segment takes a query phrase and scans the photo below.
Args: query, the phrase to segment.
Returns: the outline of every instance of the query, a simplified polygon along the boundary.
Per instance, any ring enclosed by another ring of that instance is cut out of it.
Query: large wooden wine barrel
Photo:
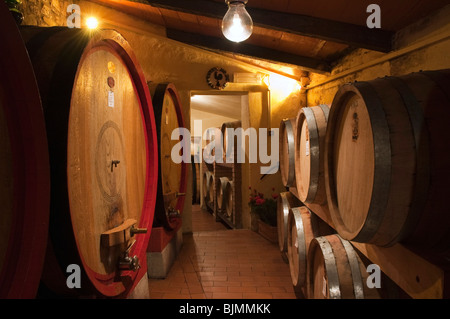
[[[49,145],[51,180],[51,192],[49,242],[43,280],[47,287],[60,293],[68,292],[66,281],[68,266],[75,264],[82,269],[81,289],[72,289],[78,294],[92,294],[119,297],[128,295],[146,272],[146,250],[153,221],[158,173],[157,136],[150,94],[142,71],[128,43],[119,33],[109,30],[91,32],[60,27],[48,28],[27,27],[21,29],[35,72],[43,105]]]
[[[278,242],[280,250],[285,261],[289,261],[286,255],[288,250],[287,248],[288,228],[288,218],[290,209],[295,207],[304,206],[292,193],[288,192],[282,192],[277,199],[277,224]]]
[[[326,195],[324,179],[324,172],[323,159],[325,139],[329,110],[329,105],[320,105],[318,106],[302,108],[297,116],[296,129],[295,154],[295,165],[296,185],[299,198],[303,203],[311,203],[322,204],[326,203]]]
[[[280,124],[279,137],[279,147],[280,171],[283,185],[286,187],[296,187],[295,170],[295,148],[296,126],[296,118],[292,118],[290,119],[283,119]]]
[[[402,240],[407,240],[426,247],[447,250],[450,239],[450,216],[448,206],[450,171],[447,166],[450,161],[450,134],[446,133],[450,123],[450,70],[416,73],[400,77],[388,77],[367,82],[359,82],[342,86],[334,98],[326,138],[325,161],[325,175],[328,203],[333,221],[338,232],[344,239],[387,246]]]
[[[376,288],[369,289],[366,283],[369,275],[361,260],[349,241],[343,240],[337,235],[331,235],[314,238],[311,242],[308,254],[308,299],[379,299],[379,294]]]
[[[47,240],[50,199],[50,180],[48,152],[44,117],[35,76],[24,44],[14,20],[3,1],[0,4],[0,22],[2,47],[0,51],[0,67],[2,75],[0,79],[0,267],[0,299],[34,298],[37,292],[43,267]]]
[[[176,163],[172,159],[171,154],[173,147],[181,141],[171,139],[173,130],[180,128],[184,128],[185,124],[181,102],[175,86],[171,83],[161,83],[156,86],[153,98],[153,105],[156,123],[158,129],[159,167],[159,172],[158,191],[154,222],[153,226],[158,227],[162,226],[169,230],[173,229],[182,221],[180,219],[184,206],[187,183],[188,164],[186,162]]]
[[[295,289],[303,292],[306,297],[307,294],[307,262],[309,246],[312,240],[316,237],[325,236],[334,233],[334,230],[314,214],[305,206],[291,208],[288,217],[288,232],[287,237],[288,257],[292,282]]]
[[[223,155],[225,162],[229,162],[234,163],[237,159],[236,160],[237,150],[237,137],[231,133],[238,128],[242,127],[241,121],[235,121],[231,122],[226,122],[222,124],[221,129],[222,136],[223,142]],[[233,142],[231,146],[231,138],[233,138]]]

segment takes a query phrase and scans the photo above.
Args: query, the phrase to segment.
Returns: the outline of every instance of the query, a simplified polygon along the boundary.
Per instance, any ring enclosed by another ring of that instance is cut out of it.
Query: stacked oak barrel
[[[174,127],[183,127],[181,108],[175,86],[167,83],[159,85],[154,96],[155,110],[144,74],[129,44],[118,32],[111,30],[90,31],[60,27],[45,28],[35,27],[18,27],[2,1],[0,7],[0,25],[3,31],[0,61],[3,76],[0,85],[0,195],[1,212],[0,217],[0,298],[69,297],[127,298],[147,273],[146,252],[153,225],[171,229],[181,213],[188,171],[185,165],[173,166],[168,155],[173,141],[166,136]],[[155,206],[164,208],[155,210]]]
[[[235,185],[235,181],[233,180],[235,168],[238,166],[237,157],[237,138],[233,131],[242,127],[241,121],[234,121],[232,122],[226,122],[222,124],[221,128],[223,152],[223,162],[231,165],[230,166],[220,167],[216,164],[215,167],[217,210],[216,211],[224,218],[228,220],[232,223],[234,223],[236,218],[235,213],[236,191],[235,186],[239,188],[239,185]]]
[[[212,213],[214,212],[214,206],[216,202],[215,193],[215,184],[214,163],[208,163],[203,159],[202,164],[202,176],[201,180],[202,188],[201,186],[202,192],[202,199],[203,205],[205,209]],[[212,131],[208,129],[206,132],[206,136],[205,141],[208,146],[214,139],[214,135]],[[215,148],[213,148],[210,155],[214,157],[215,155]],[[202,153],[204,153],[204,149],[202,149]]]
[[[217,193],[217,209],[220,213],[225,214],[226,218],[232,219],[233,211],[233,181],[229,178],[224,176],[219,178],[216,185]]]
[[[203,173],[202,183],[203,197],[203,201],[208,208],[208,206],[210,207],[214,205],[214,176],[213,172],[208,170],[204,170]]]
[[[278,223],[280,249],[290,264],[293,284],[308,298],[378,298],[380,293],[375,289],[368,289],[366,282],[368,274],[358,251],[353,248],[352,242],[388,247],[401,243],[417,251],[423,250],[435,256],[448,256],[450,249],[450,211],[445,201],[450,189],[448,164],[450,160],[450,136],[447,132],[450,122],[450,69],[415,73],[398,77],[389,77],[343,85],[336,94],[330,108],[323,105],[300,109],[296,118],[283,120],[280,127],[280,167],[283,184],[292,192],[282,193],[279,200]],[[321,209],[320,218],[309,209]]]

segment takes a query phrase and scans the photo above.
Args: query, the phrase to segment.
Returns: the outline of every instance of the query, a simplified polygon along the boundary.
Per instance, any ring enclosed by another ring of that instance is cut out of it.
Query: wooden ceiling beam
[[[259,46],[243,43],[236,43],[229,41],[224,38],[220,38],[191,33],[173,29],[167,29],[167,37],[170,39],[191,45],[202,47],[217,51],[228,52],[259,59],[277,63],[289,64],[301,67],[306,70],[321,73],[326,73],[331,72],[331,66],[325,61],[313,58],[301,56],[280,51]]]
[[[378,29],[369,29],[368,27],[302,15],[270,11],[257,8],[252,8],[250,2],[247,10],[251,16],[255,26],[275,30],[292,33],[298,35],[312,37],[324,40],[346,44],[350,46],[384,52],[392,51],[392,40],[395,32]],[[222,19],[225,14],[227,9],[225,3],[203,0],[146,0],[151,6],[203,16]],[[360,14],[367,14],[363,12]]]

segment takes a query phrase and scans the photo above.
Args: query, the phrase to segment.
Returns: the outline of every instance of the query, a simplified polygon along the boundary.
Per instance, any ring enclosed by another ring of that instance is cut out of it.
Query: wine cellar
[[[450,8],[448,1],[385,1],[201,0],[0,0],[1,47],[0,52],[0,163],[0,299],[188,299],[235,300],[290,299],[294,307],[297,300],[320,299],[450,299],[450,209],[446,199],[450,191]],[[187,313],[188,305],[172,310]]]

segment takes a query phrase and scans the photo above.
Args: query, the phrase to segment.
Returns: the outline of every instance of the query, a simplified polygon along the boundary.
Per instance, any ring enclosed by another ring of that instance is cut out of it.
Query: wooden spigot
[[[120,225],[114,228],[104,232],[101,235],[101,244],[105,247],[110,247],[114,246],[128,243],[128,242],[134,235],[139,234],[143,234],[147,233],[147,228],[136,228],[135,225],[138,222],[134,219],[127,219]]]

